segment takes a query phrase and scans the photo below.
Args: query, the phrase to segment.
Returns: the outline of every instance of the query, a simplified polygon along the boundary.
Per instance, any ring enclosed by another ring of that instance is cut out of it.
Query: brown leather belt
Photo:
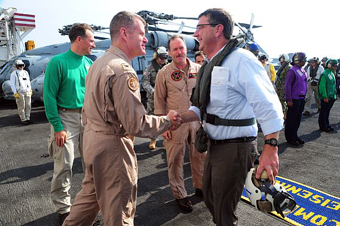
[[[212,144],[216,144],[231,143],[241,143],[250,142],[256,140],[256,137],[241,137],[239,138],[230,139],[220,140],[216,140],[210,139],[210,141]]]
[[[74,112],[81,113],[82,109],[82,108],[75,109],[71,109],[67,108],[58,107],[58,110],[65,112]]]

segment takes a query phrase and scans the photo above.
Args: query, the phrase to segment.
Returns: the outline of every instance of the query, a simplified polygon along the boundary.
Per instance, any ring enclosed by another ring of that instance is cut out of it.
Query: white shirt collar
[[[209,60],[207,56],[205,59],[207,62],[208,63],[217,55],[224,49],[227,44],[225,44],[213,57]]]

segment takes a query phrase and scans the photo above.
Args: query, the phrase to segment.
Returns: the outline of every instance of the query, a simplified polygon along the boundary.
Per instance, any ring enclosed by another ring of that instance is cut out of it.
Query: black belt
[[[82,109],[82,108],[75,109],[71,109],[67,108],[58,107],[58,110],[65,112],[74,112],[81,113]]]
[[[299,97],[305,97],[307,95],[299,95]]]
[[[256,140],[256,137],[241,137],[239,138],[230,139],[220,140],[216,140],[210,139],[210,141],[212,144],[216,144],[231,143],[241,143],[250,142]]]

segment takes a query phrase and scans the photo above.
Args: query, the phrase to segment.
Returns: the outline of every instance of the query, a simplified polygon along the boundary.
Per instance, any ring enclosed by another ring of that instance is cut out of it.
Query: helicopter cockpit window
[[[7,61],[2,67],[1,71],[0,69],[0,74],[3,75],[10,74],[11,70],[12,70],[14,61]]]
[[[6,67],[7,63],[8,65],[8,62],[4,62],[6,63],[0,66],[0,73],[1,73],[3,68]]]

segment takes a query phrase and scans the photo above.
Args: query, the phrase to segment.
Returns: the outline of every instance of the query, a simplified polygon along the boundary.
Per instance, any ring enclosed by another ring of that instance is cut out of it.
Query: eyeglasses
[[[219,24],[213,23],[208,23],[206,24],[197,24],[196,29],[196,30],[200,30],[202,27],[202,26],[206,25],[210,25],[210,26],[214,27]]]

